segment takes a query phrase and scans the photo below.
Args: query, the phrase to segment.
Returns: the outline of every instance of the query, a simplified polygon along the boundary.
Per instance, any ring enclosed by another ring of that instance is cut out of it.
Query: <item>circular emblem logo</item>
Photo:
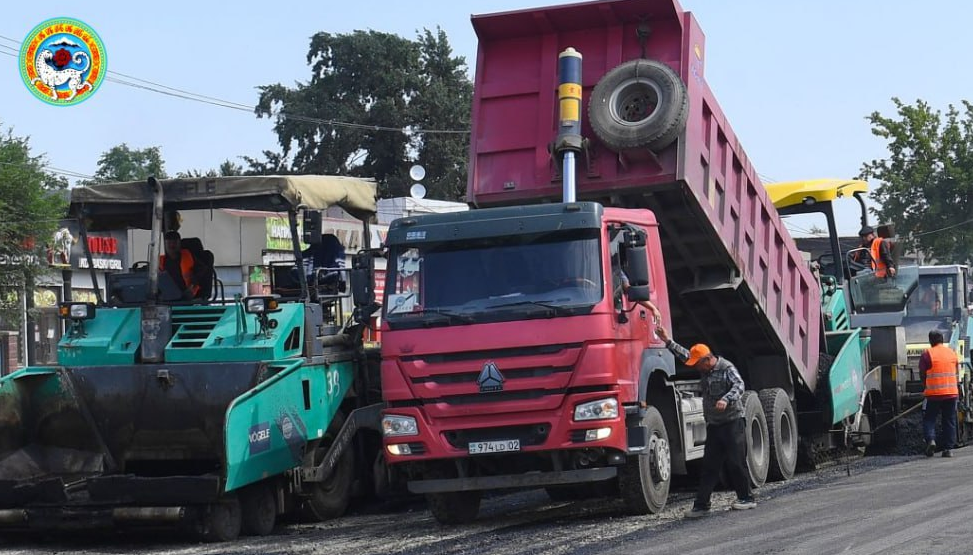
[[[102,41],[96,32],[86,24],[78,20],[69,18],[53,18],[45,21],[35,27],[24,40],[20,49],[19,66],[22,80],[34,96],[49,104],[63,106],[77,104],[89,98],[100,86],[105,79],[107,57]]]

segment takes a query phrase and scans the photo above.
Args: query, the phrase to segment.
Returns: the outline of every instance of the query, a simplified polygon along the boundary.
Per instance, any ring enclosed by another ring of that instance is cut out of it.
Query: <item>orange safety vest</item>
[[[955,352],[944,344],[940,344],[926,350],[930,357],[931,365],[926,372],[924,396],[928,397],[935,396],[959,396],[957,374],[958,360]]]
[[[871,261],[871,266],[874,271],[874,275],[879,278],[883,278],[886,277],[887,270],[887,266],[880,256],[882,237],[876,237],[872,242],[870,247]]]
[[[181,249],[180,264],[180,269],[183,280],[185,284],[195,296],[199,291],[199,286],[194,283],[193,272],[195,261],[190,251],[186,249]],[[164,272],[166,256],[163,253],[160,257],[160,268]]]

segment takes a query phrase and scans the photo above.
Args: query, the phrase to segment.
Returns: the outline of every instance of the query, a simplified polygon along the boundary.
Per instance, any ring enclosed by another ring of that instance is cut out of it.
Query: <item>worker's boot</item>
[[[929,440],[926,445],[925,452],[926,457],[931,457],[934,455],[936,448],[936,444],[934,440]]]
[[[951,458],[952,456],[951,452],[949,449],[945,449],[942,453],[942,457],[947,458]]]
[[[703,508],[697,507],[694,505],[691,510],[685,513],[683,517],[693,519],[708,516],[711,512],[709,507]]]

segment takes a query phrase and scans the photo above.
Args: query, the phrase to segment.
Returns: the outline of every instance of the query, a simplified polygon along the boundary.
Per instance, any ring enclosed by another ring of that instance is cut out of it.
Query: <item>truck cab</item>
[[[629,299],[633,291],[667,311],[667,293],[656,220],[649,211],[605,208],[596,203],[582,202],[493,209],[395,220],[388,233],[389,260],[382,363],[387,449],[396,462],[419,461],[408,466],[410,491],[421,493],[453,492],[480,486],[507,488],[603,482],[619,476],[630,452],[644,448],[645,385],[651,380],[663,382],[675,371],[673,360],[654,332],[655,324],[647,308]],[[452,504],[438,516],[448,519],[469,513],[480,489],[459,496],[436,498],[439,503]],[[669,443],[663,427],[650,439],[668,463]],[[663,504],[669,481],[658,480],[661,498]],[[655,473],[668,474],[669,468],[656,468]]]

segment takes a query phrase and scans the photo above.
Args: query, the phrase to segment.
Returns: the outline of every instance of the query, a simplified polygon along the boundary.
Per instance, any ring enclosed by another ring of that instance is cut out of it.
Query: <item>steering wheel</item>
[[[572,286],[586,288],[598,288],[598,285],[593,281],[589,279],[581,277],[573,277],[564,279],[558,282],[558,286]]]
[[[850,269],[854,271],[870,270],[871,268],[870,264],[866,264],[853,259],[849,257],[847,260]]]

